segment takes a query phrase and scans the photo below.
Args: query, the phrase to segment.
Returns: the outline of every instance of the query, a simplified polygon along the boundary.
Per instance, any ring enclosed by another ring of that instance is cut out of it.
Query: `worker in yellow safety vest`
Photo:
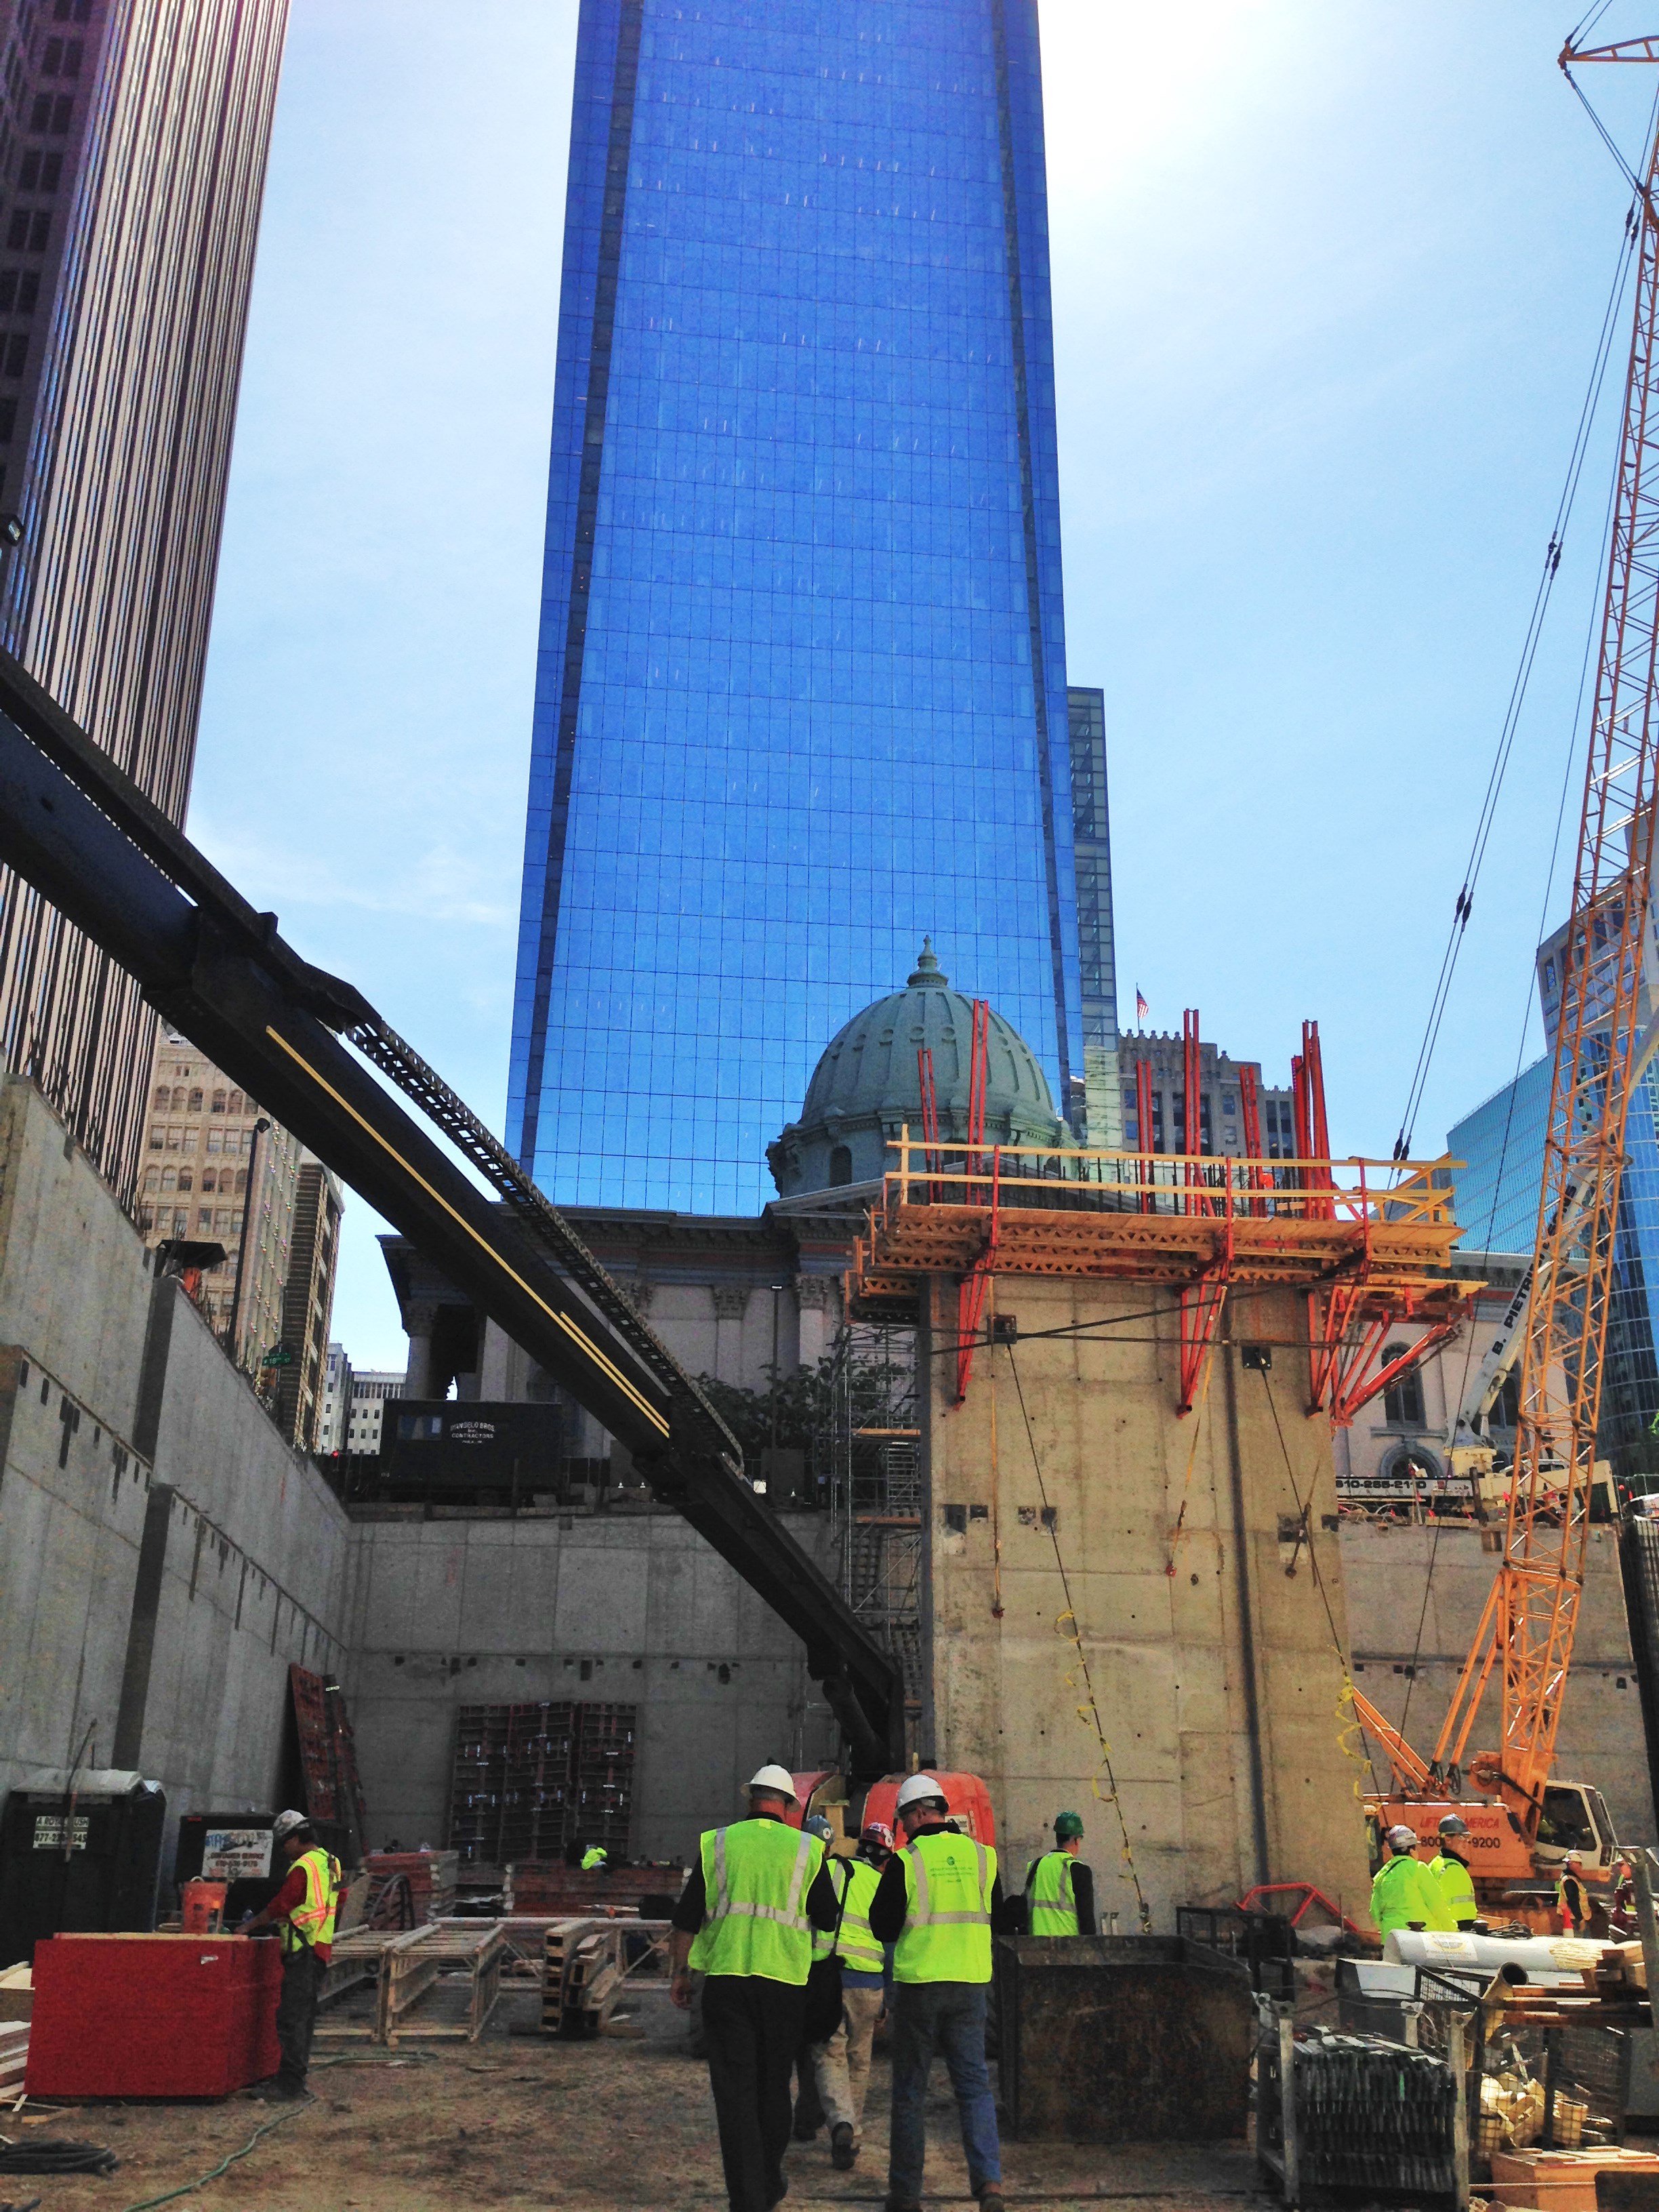
[[[1437,1887],[1440,1904],[1455,1928],[1472,1932],[1479,1911],[1469,1866],[1455,1849],[1456,1839],[1468,1834],[1467,1825],[1457,1814],[1448,1814],[1438,1824],[1439,1848],[1436,1856],[1428,1862],[1428,1870]]]
[[[919,2212],[926,2145],[925,2106],[928,2075],[936,2050],[944,2057],[955,2093],[970,2188],[984,2212],[1004,2212],[995,2105],[989,2086],[985,2046],[988,1988],[991,1978],[993,1920],[1000,1916],[1002,1897],[995,1851],[950,1823],[945,1790],[936,1777],[921,1772],[908,1777],[897,1791],[896,1811],[903,1841],[881,1876],[870,1911],[870,1927],[877,1941],[893,1943],[892,2080],[887,2212]]]
[[[858,2157],[873,2034],[886,2002],[887,1949],[873,1935],[868,1915],[891,1849],[891,1831],[883,1823],[872,1821],[862,1829],[855,1857],[831,1859],[830,1870],[841,1887],[840,1923],[832,1936],[815,1937],[814,1950],[839,1960],[842,2010],[838,2027],[827,2041],[811,2046],[819,2104],[830,2126],[832,2165],[841,2171],[851,2170]]]
[[[252,1936],[271,1925],[279,1928],[283,1953],[283,1972],[276,2022],[280,2054],[279,2070],[270,2094],[286,2100],[304,2096],[319,2001],[331,1954],[338,1895],[343,1883],[340,1863],[321,1844],[306,1814],[290,1810],[280,1813],[272,1825],[273,1844],[289,1869],[282,1887],[263,1909],[244,1923],[241,1933]]]
[[[1583,1857],[1577,1850],[1567,1852],[1562,1861],[1556,1891],[1556,1908],[1562,1923],[1561,1933],[1571,1936],[1586,1932],[1593,1908],[1583,1873]]]
[[[748,1817],[701,1836],[698,1857],[672,1917],[671,1996],[684,2009],[692,2004],[692,1971],[702,1973],[702,2022],[731,2212],[769,2212],[787,2191],[782,2162],[791,2129],[790,2078],[803,2030],[814,1931],[834,1930],[840,1898],[825,1869],[823,1842],[791,1824],[790,1814],[799,1811],[791,1772],[768,1764],[748,1784]]]
[[[1029,1933],[1041,1937],[1097,1934],[1091,1869],[1079,1860],[1084,1824],[1076,1811],[1058,1814],[1054,1824],[1055,1848],[1030,1863],[1025,1887]]]
[[[1443,1908],[1433,1878],[1426,1866],[1415,1856],[1419,1838],[1410,1828],[1401,1824],[1389,1830],[1386,1839],[1388,1856],[1373,1881],[1370,1901],[1372,1917],[1380,1936],[1385,1938],[1393,1930],[1407,1929],[1450,1930],[1455,1924]]]
[[[602,1869],[608,1865],[607,1853],[605,1848],[597,1844],[592,1844],[583,1852],[580,1861],[581,1870],[589,1871]]]

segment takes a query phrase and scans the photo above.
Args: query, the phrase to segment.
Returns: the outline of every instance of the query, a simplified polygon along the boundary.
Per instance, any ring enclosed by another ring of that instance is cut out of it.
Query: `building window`
[[[166,1084],[161,1084],[156,1086],[154,1097],[154,1104],[164,1109],[170,1104],[170,1089]]]
[[[193,1176],[191,1169],[180,1169],[178,1187],[182,1191],[190,1191],[193,1186]]]
[[[231,1115],[240,1115],[244,1111],[243,1093],[239,1090],[234,1090],[229,1094],[226,1109]]]
[[[853,1180],[852,1158],[849,1146],[836,1146],[831,1152],[830,1162],[830,1187],[849,1186]]]
[[[8,377],[21,377],[26,364],[28,344],[28,335],[26,331],[10,334],[5,343],[4,373]]]
[[[240,1169],[235,1171],[234,1188],[236,1194],[241,1194],[245,1193],[246,1186],[247,1172],[246,1169]]]
[[[44,152],[37,148],[26,152],[20,164],[19,180],[20,189],[31,191],[38,190],[48,193],[55,192],[60,182],[64,155],[59,152]]]
[[[0,398],[0,442],[9,441],[15,433],[19,404],[15,398]]]
[[[161,1172],[160,1188],[164,1192],[171,1192],[176,1189],[178,1178],[176,1168],[167,1167]]]
[[[210,1109],[213,1114],[222,1115],[226,1110],[226,1092],[222,1090],[216,1090],[212,1095]]]
[[[79,77],[82,58],[82,41],[50,37],[46,42],[42,63],[42,74],[47,76]]]
[[[212,1209],[203,1207],[198,1209],[197,1219],[198,1234],[204,1235],[210,1232],[212,1223]]]
[[[1425,1425],[1425,1411],[1420,1375],[1415,1368],[1407,1371],[1384,1391],[1384,1419],[1389,1425],[1417,1428]],[[1382,1356],[1382,1364],[1385,1368],[1407,1353],[1410,1347],[1401,1342],[1386,1346]]]
[[[204,1193],[212,1191],[216,1186],[216,1171],[210,1167],[204,1170],[201,1180],[201,1188]]]
[[[174,1111],[182,1111],[185,1109],[187,1093],[185,1089],[182,1085],[173,1090],[170,1103]]]
[[[13,211],[8,228],[6,244],[10,250],[40,252],[46,246],[51,220],[50,210],[18,208]]]
[[[203,1106],[203,1091],[198,1088],[192,1088],[189,1093],[188,1109],[193,1113],[201,1112]]]

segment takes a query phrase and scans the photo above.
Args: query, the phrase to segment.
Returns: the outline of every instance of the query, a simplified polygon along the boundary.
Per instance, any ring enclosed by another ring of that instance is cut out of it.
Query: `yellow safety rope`
[[[1112,1807],[1120,1829],[1121,1852],[1135,1898],[1140,1932],[1152,1934],[1152,1913],[1139,1877],[1121,1800],[1113,1770],[1110,1746],[1106,1736],[1085,1650],[1079,1628],[1058,1534],[1057,1519],[1050,1506],[1012,1344],[1006,1346],[1023,1419],[1066,1606],[1055,1622],[1056,1632],[1073,1644],[1076,1672],[1068,1671],[1063,1680],[1075,1692],[1080,1673],[1085,1698],[1075,1708],[1078,1717],[1094,1731],[1100,1757],[1090,1781],[1095,1800]],[[1103,1774],[1107,1788],[1100,1786]]]

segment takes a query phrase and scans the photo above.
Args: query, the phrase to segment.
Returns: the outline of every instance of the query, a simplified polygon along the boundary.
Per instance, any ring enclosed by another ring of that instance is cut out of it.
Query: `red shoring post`
[[[1308,1097],[1309,1133],[1312,1146],[1311,1157],[1324,1165],[1311,1178],[1318,1186],[1328,1189],[1334,1187],[1330,1164],[1330,1146],[1317,1021],[1303,1024],[1303,1059]],[[1322,1218],[1331,1218],[1334,1212],[1334,1201],[1327,1201],[1318,1209]]]
[[[1137,1179],[1142,1187],[1139,1208],[1143,1213],[1155,1211],[1155,1155],[1153,1133],[1152,1069],[1150,1062],[1142,1058],[1135,1062],[1137,1130]]]
[[[1204,1188],[1204,1170],[1195,1163],[1201,1150],[1202,1121],[1202,1070],[1199,1011],[1190,1009],[1183,1011],[1183,1116],[1182,1148],[1188,1158],[1183,1176],[1189,1190]],[[1206,1197],[1196,1196],[1188,1198],[1185,1210],[1190,1213],[1208,1213],[1212,1209]]]
[[[1263,1157],[1261,1131],[1260,1096],[1255,1066],[1247,1064],[1239,1068],[1242,1115],[1245,1157],[1250,1163],[1259,1162]],[[1248,1170],[1248,1187],[1253,1194],[1265,1188],[1265,1178],[1261,1170],[1253,1165]],[[1258,1216],[1265,1212],[1265,1201],[1253,1195],[1247,1211]]]
[[[967,1174],[971,1176],[981,1172],[988,1054],[988,1001],[976,999],[973,1003],[967,1127]],[[969,1182],[967,1192],[967,1203],[976,1203],[973,1185]]]
[[[990,1221],[986,1249],[958,1287],[957,1385],[955,1403],[961,1404],[965,1399],[989,1282],[994,1269],[1000,1236],[1000,1146],[993,1148]]]

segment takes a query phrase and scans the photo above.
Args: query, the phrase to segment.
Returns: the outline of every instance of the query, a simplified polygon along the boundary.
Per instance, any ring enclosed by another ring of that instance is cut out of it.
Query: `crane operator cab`
[[[1612,1880],[1618,1841],[1602,1794],[1592,1786],[1572,1782],[1547,1784],[1534,1848],[1540,1870],[1554,1870],[1570,1850],[1580,1854],[1584,1876],[1592,1882]]]

